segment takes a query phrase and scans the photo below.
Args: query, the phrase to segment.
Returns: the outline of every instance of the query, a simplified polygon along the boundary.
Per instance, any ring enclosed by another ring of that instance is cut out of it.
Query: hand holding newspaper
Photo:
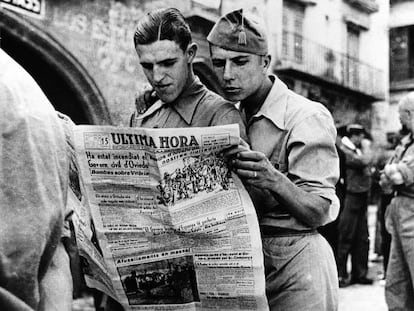
[[[240,142],[238,125],[202,128],[150,129],[101,126],[75,126],[74,141],[83,194],[70,197],[76,213],[75,229],[83,270],[88,286],[97,288],[120,302],[126,310],[268,310],[266,297],[262,250],[258,222],[252,202],[238,177],[229,170],[221,155],[222,150]]]

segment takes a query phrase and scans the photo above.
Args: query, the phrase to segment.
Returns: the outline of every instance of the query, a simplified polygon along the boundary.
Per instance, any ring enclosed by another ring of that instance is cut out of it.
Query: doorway
[[[96,84],[79,62],[60,44],[53,38],[37,26],[22,18],[18,14],[5,10],[0,10],[0,40],[1,48],[32,75],[56,110],[67,115],[77,124],[111,124],[111,118],[105,101]]]

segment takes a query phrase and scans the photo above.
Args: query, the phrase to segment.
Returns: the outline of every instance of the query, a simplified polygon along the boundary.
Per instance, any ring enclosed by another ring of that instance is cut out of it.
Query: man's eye
[[[163,63],[164,66],[169,67],[173,66],[175,63],[175,61],[167,61]]]
[[[239,66],[242,66],[248,63],[248,61],[246,60],[235,60],[234,63]]]
[[[214,67],[224,67],[225,62],[221,61],[214,61],[213,59],[212,63]]]
[[[149,70],[151,70],[153,66],[152,65],[152,64],[145,63],[141,63],[141,65],[144,69]]]

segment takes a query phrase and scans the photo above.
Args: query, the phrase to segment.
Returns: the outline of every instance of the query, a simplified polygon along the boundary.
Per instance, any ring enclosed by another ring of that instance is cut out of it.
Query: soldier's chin
[[[163,102],[168,104],[171,103],[176,100],[177,96],[173,94],[157,94],[158,96]]]
[[[229,101],[236,102],[237,102],[243,99],[243,95],[242,97],[241,94],[238,94],[225,92],[224,95],[225,99]]]

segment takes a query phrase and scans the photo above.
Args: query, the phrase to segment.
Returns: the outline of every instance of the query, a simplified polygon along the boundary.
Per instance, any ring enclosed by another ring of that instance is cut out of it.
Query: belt
[[[260,227],[260,229],[262,236],[267,237],[289,236],[294,235],[307,235],[314,234],[318,233],[316,229],[312,229],[298,230],[287,228],[276,227],[264,225]]]

